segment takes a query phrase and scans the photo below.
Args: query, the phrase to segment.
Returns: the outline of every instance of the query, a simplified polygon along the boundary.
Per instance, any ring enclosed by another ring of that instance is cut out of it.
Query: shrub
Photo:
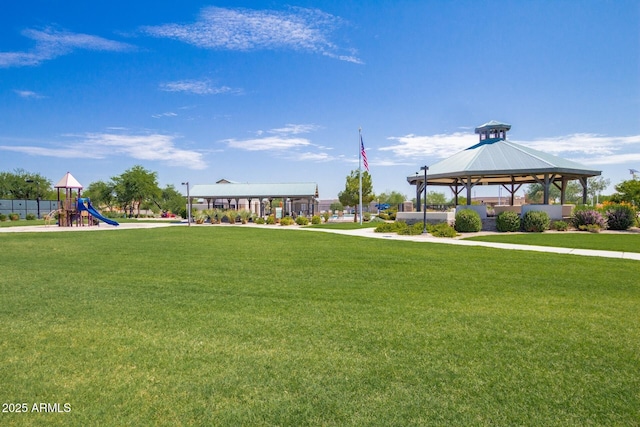
[[[309,223],[309,219],[305,216],[299,216],[295,219],[295,223],[299,225],[308,225]]]
[[[402,235],[418,235],[423,233],[424,228],[422,223],[416,223],[411,226],[406,225],[408,226],[402,228],[397,231],[397,234]]]
[[[280,225],[283,226],[287,226],[292,225],[296,222],[291,217],[287,216],[280,219]]]
[[[549,229],[550,224],[550,220],[549,216],[546,212],[542,211],[529,211],[524,214],[521,220],[521,225],[523,230],[527,232],[542,232]]]
[[[384,212],[380,212],[378,215],[378,219],[379,218],[383,220],[389,220],[389,216],[388,214]]]
[[[559,221],[555,221],[551,224],[551,228],[557,231],[567,231],[568,227],[568,223],[564,221],[558,220]]]
[[[322,220],[320,216],[316,215],[314,215],[311,220],[311,223],[315,225],[317,224],[321,224]]]
[[[476,211],[469,209],[464,209],[459,211],[456,215],[455,220],[455,230],[458,232],[476,232],[480,231],[482,227],[482,223],[479,215]]]
[[[600,225],[596,224],[589,224],[585,225],[581,225],[579,229],[583,231],[587,231],[593,233],[599,233],[601,229]]]
[[[600,212],[590,209],[575,209],[571,220],[574,227],[580,230],[586,230],[588,226],[593,225],[597,226],[601,229],[606,229],[606,221]]]
[[[323,214],[322,212],[322,217],[324,220],[324,222],[328,222],[330,218],[331,214],[328,212],[324,212]]]
[[[365,212],[363,215],[363,221],[366,222],[370,221],[371,219],[371,213],[369,212]]]
[[[520,230],[520,219],[519,215],[515,212],[506,211],[499,214],[496,220],[496,227],[499,232],[515,232]]]
[[[7,215],[3,214],[0,214],[0,222],[3,222],[7,220]]]
[[[276,219],[274,215],[269,215],[266,220],[266,224],[271,225],[276,224]]]
[[[408,227],[408,226],[405,222],[401,221],[397,221],[392,223],[388,222],[384,222],[377,226],[374,231],[377,232],[393,232],[397,233],[398,231]]]
[[[252,216],[252,212],[248,210],[244,209],[241,209],[237,214],[240,218],[242,224],[247,224],[249,220],[250,220]]]
[[[612,230],[626,230],[635,225],[636,213],[634,208],[625,204],[617,204],[608,208],[605,214],[606,216],[607,227]]]
[[[10,213],[9,216],[10,221],[18,221],[20,218],[19,214],[17,213]]]
[[[25,220],[29,220],[31,221],[36,220],[36,215],[32,213],[28,213],[25,218],[27,219]]]
[[[265,219],[261,217],[257,217],[254,222],[256,224],[265,224]]]
[[[455,237],[458,235],[455,229],[447,223],[443,222],[444,223],[440,223],[432,225],[428,225],[428,230],[431,235],[435,237]]]

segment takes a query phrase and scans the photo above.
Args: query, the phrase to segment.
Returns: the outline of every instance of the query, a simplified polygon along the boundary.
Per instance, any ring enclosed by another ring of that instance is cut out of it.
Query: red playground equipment
[[[82,226],[92,226],[95,219],[102,221],[115,226],[120,224],[101,215],[91,204],[90,198],[80,198],[83,187],[68,171],[63,178],[54,186],[58,191],[58,221],[58,226],[63,227]],[[65,189],[64,198],[61,201],[61,190]]]

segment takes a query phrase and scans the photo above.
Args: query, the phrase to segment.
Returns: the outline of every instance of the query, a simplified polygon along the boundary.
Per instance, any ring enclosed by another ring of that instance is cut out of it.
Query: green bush
[[[482,222],[478,213],[471,209],[463,209],[456,213],[455,222],[455,231],[460,232],[479,232],[482,228]]]
[[[321,224],[322,220],[322,218],[320,216],[316,215],[314,215],[311,220],[311,223],[315,225],[317,224]]]
[[[26,216],[26,220],[27,220],[31,221],[36,220],[36,215],[32,213],[28,213]]]
[[[635,225],[636,217],[636,211],[631,206],[624,204],[619,204],[615,205],[612,205],[607,209],[606,214],[607,227],[612,230],[626,230]]]
[[[323,220],[324,218],[324,222],[328,222],[331,216],[330,212],[323,212],[322,215]]]
[[[396,234],[403,235],[418,235],[422,234],[424,229],[423,224],[424,223],[415,223],[411,226],[407,226],[398,230]]]
[[[394,222],[384,222],[380,224],[375,228],[374,232],[381,232],[385,233],[392,232],[398,233],[399,230],[403,230],[405,228],[409,228],[405,221],[396,221]]]
[[[378,215],[378,219],[379,218],[383,220],[389,220],[389,216],[388,214],[384,212],[380,212]]]
[[[567,231],[568,229],[568,223],[564,221],[558,220],[559,221],[555,221],[551,224],[551,228],[557,231]]]
[[[296,222],[291,217],[287,216],[280,219],[280,225],[283,226],[287,226],[292,225]]]
[[[458,235],[455,229],[447,223],[443,222],[444,223],[440,223],[432,225],[428,225],[428,231],[432,236],[437,237],[455,237]]]
[[[265,219],[262,217],[257,217],[256,219],[255,217],[254,223],[257,224],[265,224]]]
[[[266,220],[266,224],[271,225],[276,224],[276,219],[274,215],[269,215]]]
[[[516,232],[520,230],[520,216],[516,212],[506,211],[499,214],[496,220],[496,227],[499,232]]]
[[[10,221],[18,221],[20,218],[19,214],[17,213],[10,213],[9,216]]]
[[[7,215],[3,214],[0,214],[0,222],[3,222],[7,220]]]
[[[365,212],[363,215],[363,221],[366,222],[370,221],[371,219],[371,213],[369,212]]]
[[[527,232],[542,232],[549,229],[550,224],[550,220],[549,216],[546,212],[542,211],[529,211],[524,214],[521,221],[522,229]]]
[[[299,216],[295,218],[295,223],[299,225],[308,225],[309,223],[309,219],[305,216]]]

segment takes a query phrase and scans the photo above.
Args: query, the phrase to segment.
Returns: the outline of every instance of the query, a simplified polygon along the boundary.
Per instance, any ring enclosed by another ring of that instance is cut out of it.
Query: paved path
[[[476,246],[512,250],[520,250],[584,256],[591,256],[635,260],[640,261],[640,253],[596,250],[556,247],[511,244],[505,243],[464,240],[463,238],[440,238],[429,235],[421,235],[405,236],[394,233],[376,233],[373,228],[363,228],[348,230],[321,228],[310,228],[294,226],[283,227],[270,225],[223,225],[218,226],[247,227],[258,227],[279,230],[295,230],[315,232],[324,232],[361,237],[405,241],[466,246]],[[143,229],[176,226],[185,227],[186,223],[179,224],[167,222],[142,222],[138,223],[123,223],[116,227],[103,224],[99,226],[81,227],[37,226],[0,227],[0,233],[31,232],[75,232],[132,229]],[[193,225],[197,227],[212,227],[208,225]]]

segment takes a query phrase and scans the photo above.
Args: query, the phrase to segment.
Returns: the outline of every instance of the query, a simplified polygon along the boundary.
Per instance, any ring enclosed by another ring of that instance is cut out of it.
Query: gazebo
[[[602,171],[592,170],[581,164],[508,141],[506,135],[512,125],[495,121],[491,121],[476,128],[475,132],[480,136],[478,143],[456,154],[429,167],[425,175],[416,174],[406,177],[409,183],[416,186],[417,205],[421,207],[421,195],[426,186],[448,186],[455,195],[455,201],[458,206],[458,197],[462,190],[466,189],[466,203],[470,206],[472,190],[476,185],[499,185],[506,189],[510,196],[510,205],[514,205],[514,194],[525,184],[541,184],[544,190],[543,204],[549,205],[549,191],[552,184],[560,190],[561,197],[560,204],[565,204],[565,192],[568,181],[578,180],[583,188],[582,201],[587,203],[587,178],[600,175]]]

